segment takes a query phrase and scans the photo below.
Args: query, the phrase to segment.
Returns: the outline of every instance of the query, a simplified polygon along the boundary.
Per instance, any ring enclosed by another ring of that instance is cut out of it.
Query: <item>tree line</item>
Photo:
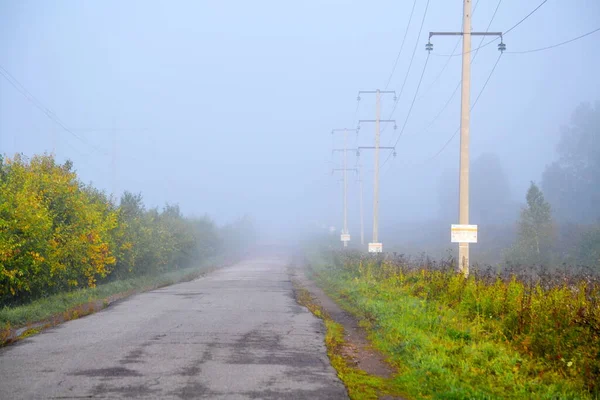
[[[584,103],[577,107],[568,125],[562,127],[557,151],[558,159],[547,166],[542,176],[541,187],[532,182],[526,196],[527,204],[522,210],[518,224],[518,239],[508,254],[509,261],[521,263],[552,265],[563,263],[584,265],[600,269],[600,101],[595,104]]]
[[[471,221],[480,225],[480,243],[473,247],[474,256],[486,262],[497,263],[559,265],[564,263],[572,265],[577,264],[600,268],[600,102],[580,104],[575,110],[569,122],[561,128],[559,141],[556,150],[556,159],[546,166],[540,180],[532,183],[523,197],[525,204],[515,201],[510,186],[510,182],[497,155],[490,153],[483,154],[473,161],[471,181]],[[440,217],[445,224],[455,223],[458,206],[458,190],[455,170],[449,169],[441,177],[438,194],[440,206]],[[444,231],[443,240],[447,239]]]
[[[0,305],[20,303],[59,292],[84,287],[93,287],[99,283],[149,274],[156,274],[190,266],[222,253],[225,247],[229,251],[242,250],[248,247],[256,236],[251,219],[246,216],[227,226],[219,227],[208,217],[185,218],[177,205],[167,205],[162,209],[145,207],[141,195],[125,192],[118,202],[91,185],[81,182],[70,161],[60,164],[50,155],[37,155],[30,159],[21,155],[11,158],[0,157]]]

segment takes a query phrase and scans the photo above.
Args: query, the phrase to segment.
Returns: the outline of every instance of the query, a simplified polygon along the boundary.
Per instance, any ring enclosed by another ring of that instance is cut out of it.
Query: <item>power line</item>
[[[444,105],[436,115],[424,129],[417,134],[417,136],[419,136],[429,130],[445,110],[449,105],[453,99],[461,85],[462,81],[460,80],[456,86],[454,90]]]
[[[523,51],[519,51],[507,52],[513,54],[523,54],[541,51],[550,49],[554,48],[570,43],[588,36],[600,31],[600,28],[596,28],[596,29],[579,36],[563,42],[556,44],[536,49],[529,50]],[[480,97],[488,83],[498,64],[503,53],[501,53],[493,67],[485,83],[472,106],[471,105],[471,110],[475,106]],[[442,153],[456,136],[459,130],[460,129],[456,129],[452,136],[436,154],[430,158],[425,161],[428,162],[434,159]],[[512,27],[509,31],[515,28],[536,11],[547,1],[544,1],[530,13],[524,18]]]
[[[418,84],[409,109],[406,116],[404,123],[396,140],[394,145],[392,147],[396,147],[404,131],[411,114],[411,112],[415,103],[418,93],[420,87],[426,70],[429,58],[429,52],[425,61],[425,62]],[[389,153],[388,156],[382,165],[382,167],[387,163],[391,156]]]
[[[470,110],[473,110],[490,80],[502,56],[501,52],[485,82],[475,100],[473,104],[471,105]],[[456,136],[460,129],[460,127],[455,130],[455,131],[451,137],[435,155],[425,160],[425,164],[426,163],[431,161],[441,154]]]
[[[486,26],[486,31],[489,31],[489,29],[495,18],[499,8],[503,0],[499,0],[493,14],[487,27]],[[477,56],[485,38],[485,36],[482,36],[481,40],[478,47],[475,51],[475,54],[471,62],[473,62]],[[507,33],[506,31],[505,34]]]
[[[391,119],[394,113],[400,99],[408,77],[411,69],[415,54],[417,49],[427,13],[430,0],[427,0],[425,9],[419,30],[416,41],[406,74],[400,91],[395,100],[393,108],[388,119]],[[382,133],[387,129],[387,123],[383,128]]]
[[[505,30],[503,35],[507,34],[516,28],[526,20],[543,6],[548,0],[544,0],[534,9],[528,14],[506,31]],[[475,49],[471,49],[468,53],[474,52],[491,44],[497,41],[500,38],[495,38],[484,44],[479,46]],[[465,53],[461,53],[455,54],[433,54],[437,56],[450,57],[462,56]]]
[[[45,115],[62,128],[65,129],[64,125],[53,112],[42,104],[38,99],[34,96],[13,76],[5,69],[0,65],[0,74],[20,93],[37,108],[45,114]],[[81,140],[82,140],[77,134],[71,133],[76,137]]]
[[[457,92],[460,87],[462,80],[459,80],[454,90],[442,108],[424,129],[417,134],[420,135],[428,131],[433,125],[449,105],[453,99]],[[485,31],[489,31],[489,29],[494,20],[500,6],[503,0],[499,0],[492,16]],[[476,58],[480,51],[477,49],[471,61],[472,63],[475,62]],[[445,67],[446,67],[451,59],[451,57],[448,57],[448,61],[446,62]],[[473,14],[476,9],[479,2],[477,2],[474,9]],[[460,39],[455,46],[455,50],[460,42]],[[485,37],[482,37],[480,44],[483,42]],[[389,155],[384,164],[389,160]],[[398,140],[394,146],[394,147],[398,144]],[[438,79],[441,74],[441,72],[438,76]]]
[[[9,72],[0,64],[0,74],[20,93],[30,102],[52,121],[59,126],[59,127],[79,140],[83,143],[106,155],[107,155],[107,152],[100,148],[88,142],[68,128],[66,126],[56,115],[55,113],[48,108],[32,94]]]
[[[446,62],[436,77],[428,87],[422,94],[419,98],[418,100],[422,99],[433,87],[437,82],[441,76],[448,66],[450,62],[453,58],[449,56],[446,58],[448,58]],[[452,55],[456,50],[462,39],[458,39],[452,51],[451,52]],[[474,6],[472,14],[474,15],[477,9],[479,2],[479,0],[477,0]]]
[[[584,34],[572,39],[556,44],[540,48],[522,51],[514,51],[508,52],[506,53],[515,54],[525,54],[530,53],[537,52],[554,48],[570,43],[583,38],[599,31],[600,31],[600,26],[599,28]]]
[[[435,85],[446,69],[452,59],[452,57],[447,57],[446,63],[444,65],[436,77],[428,87],[419,98],[419,100],[426,96],[426,95]],[[456,43],[456,44],[452,52],[453,53],[461,42],[460,38]]]
[[[393,67],[386,84],[384,90],[388,90],[387,89],[395,71],[400,57],[404,46],[405,42],[410,26],[414,12],[417,1],[418,0],[414,0],[413,4],[406,29],[404,35],[398,54],[394,63]]]
[[[428,130],[439,117],[448,106],[456,94],[460,86],[462,81],[460,79],[456,87],[452,93],[450,97],[442,108],[426,128],[418,134],[423,133]],[[489,29],[494,20],[498,10],[503,0],[499,0],[497,5],[485,31],[489,31]],[[479,49],[476,49],[475,53],[470,63],[474,63],[479,53]],[[485,37],[483,36],[480,42],[480,46],[483,42]],[[455,47],[455,49],[460,42],[460,39]],[[449,56],[448,61],[452,59]],[[475,8],[478,7],[476,3]],[[446,66],[449,63],[447,61]]]
[[[415,91],[415,94],[412,101],[404,123],[403,126],[393,147],[395,147],[403,133],[406,126],[409,118],[417,97],[419,89],[421,85],[428,63],[429,58],[429,54],[428,54],[425,61],[424,65],[417,87]]]
[[[533,10],[518,22],[510,28],[504,32],[505,35],[509,33],[517,27],[526,20],[544,5],[548,0],[544,0]]]

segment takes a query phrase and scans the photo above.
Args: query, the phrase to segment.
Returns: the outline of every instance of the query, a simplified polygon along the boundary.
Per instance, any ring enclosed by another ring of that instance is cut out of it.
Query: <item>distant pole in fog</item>
[[[360,163],[360,161],[357,165],[358,172],[359,192],[360,214],[360,229],[361,245],[365,246],[364,245],[364,223],[363,200],[363,190],[362,167]]]
[[[360,102],[361,94],[376,94],[376,120],[359,120],[359,129],[361,123],[371,122],[375,122],[375,144],[374,148],[375,152],[374,181],[373,212],[373,232],[372,241],[369,245],[368,252],[382,252],[382,243],[379,242],[378,232],[379,222],[379,172],[380,130],[380,122],[396,122],[392,120],[380,120],[381,108],[381,94],[393,94],[395,99],[396,97],[395,91],[382,91],[378,89],[373,91],[359,91],[357,98]]]
[[[465,239],[470,231],[477,230],[477,226],[469,226],[469,161],[470,123],[470,108],[471,54],[471,36],[499,36],[501,40],[497,49],[502,52],[507,48],[502,40],[503,32],[472,32],[471,23],[471,0],[463,0],[463,32],[430,32],[429,41],[426,45],[426,50],[430,52],[434,49],[431,40],[431,36],[462,36],[463,41],[462,54],[462,73],[461,106],[460,141],[459,176],[459,226],[452,226],[452,234],[456,232],[459,245],[458,270],[467,277],[469,273],[469,243],[476,243],[471,239]]]
[[[332,135],[336,132],[344,132],[344,145],[343,149],[333,149],[332,151],[343,151],[343,168],[339,169],[335,169],[332,171],[341,170],[343,173],[343,227],[341,237],[344,247],[347,247],[349,242],[350,238],[348,227],[347,216],[347,172],[350,170],[356,171],[356,169],[348,169],[347,166],[347,153],[348,149],[347,144],[348,131],[356,131],[356,129],[351,129],[344,128],[340,129],[332,129]]]

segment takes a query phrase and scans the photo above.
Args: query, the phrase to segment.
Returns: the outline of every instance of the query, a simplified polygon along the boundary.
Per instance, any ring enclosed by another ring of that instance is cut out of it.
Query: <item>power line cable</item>
[[[420,100],[426,96],[429,91],[433,88],[440,78],[448,66],[450,62],[453,58],[451,57],[447,57],[447,59],[444,65],[436,77],[428,87],[422,94],[419,98],[419,100]],[[452,51],[453,54],[454,52],[460,43],[462,41],[459,39],[455,45],[455,46]]]
[[[502,0],[499,0],[492,16],[486,28],[486,32],[488,32],[495,18],[499,8],[502,3]],[[481,40],[478,47],[475,52],[475,54],[472,60],[472,62],[474,61],[476,57],[479,52],[479,50],[482,46],[485,36],[482,36]],[[504,33],[505,34],[508,32]]]
[[[427,127],[420,132],[419,131],[419,135],[427,131],[435,122],[440,116],[443,112],[448,106],[456,94],[461,84],[462,80],[460,79],[451,95],[442,108],[427,126]],[[486,29],[487,32],[489,29],[494,20],[498,10],[503,0],[499,0],[491,19],[490,20]],[[479,50],[477,50],[472,58],[471,63],[474,63],[478,54],[479,54]],[[479,44],[483,43],[484,37],[483,36]],[[449,61],[452,58],[448,58]]]
[[[533,10],[518,22],[510,28],[508,30],[504,31],[504,35],[508,34],[526,20],[543,6],[548,0],[544,0]]]
[[[447,60],[442,68],[436,77],[428,87],[419,97],[418,100],[420,100],[427,95],[428,92],[433,88],[440,78],[452,59],[452,57],[447,57]],[[460,37],[456,43],[452,51],[451,52],[452,55],[456,50],[461,41]],[[479,4],[479,0],[477,0],[474,6],[474,8],[472,12],[472,15],[474,15],[476,11]]]
[[[51,119],[56,123],[60,125],[65,125],[56,115],[53,111],[46,107],[33,95],[11,74],[5,68],[0,65],[0,72],[3,76],[10,84],[33,104],[37,108],[44,113],[47,117]],[[72,134],[77,137],[74,133]],[[82,140],[81,138],[78,139]]]
[[[47,107],[33,95],[9,72],[0,64],[0,74],[20,93],[37,108],[41,111],[52,121],[59,126],[59,127],[79,140],[83,143],[108,156],[108,153],[94,144],[88,142],[68,128],[56,115],[56,114]]]
[[[462,80],[459,80],[454,90],[442,108],[424,129],[417,134],[420,135],[428,131],[433,125],[449,105],[458,91],[460,87]],[[503,0],[499,0],[492,16],[485,31],[488,31],[495,18],[499,8]],[[477,50],[472,58],[471,63],[473,63],[479,53],[479,50]],[[445,66],[447,66],[452,57],[448,57],[448,61],[446,62]],[[460,39],[455,46],[455,50],[460,42]],[[383,165],[389,160],[389,156],[388,156]],[[477,2],[474,9],[476,9],[479,2]],[[483,42],[484,38],[482,37],[480,44]],[[396,140],[395,148],[398,143]],[[402,131],[400,135],[402,135]]]
[[[407,80],[414,60],[414,58],[419,42],[422,31],[427,14],[430,1],[431,0],[427,0],[425,9],[415,44],[406,75],[405,76],[401,89],[395,100],[393,108],[388,119],[391,119],[395,111],[404,89]],[[382,134],[387,128],[387,122],[381,132]]]
[[[482,94],[489,82],[502,56],[501,52],[480,91],[472,105],[471,104],[470,110],[474,110],[473,109],[479,100]],[[425,163],[431,161],[441,154],[456,136],[461,128],[459,126],[450,138],[435,155],[425,160]]]
[[[542,51],[554,48],[570,43],[588,36],[600,31],[600,27],[596,29],[584,34],[572,39],[556,44],[540,48],[522,51],[512,51],[508,52],[508,51],[505,53],[514,54],[524,54]]]
[[[411,103],[410,107],[408,111],[403,125],[393,147],[395,148],[399,141],[406,127],[416,100],[418,93],[420,87],[426,70],[429,58],[429,54],[428,52],[424,65],[417,87]],[[388,156],[382,165],[382,168],[390,158],[392,154],[388,154]]]
[[[386,83],[384,91],[385,89],[386,91],[392,78],[394,74],[399,60],[405,43],[412,19],[417,1],[418,0],[414,0],[413,4],[407,25],[402,42],[391,72]]]
[[[540,9],[548,0],[544,0],[534,9],[519,21],[510,28],[503,32],[503,37],[509,33],[520,25],[532,15]],[[471,49],[468,53],[474,52],[491,44],[497,41],[501,37],[497,37],[484,44],[481,45],[474,49]],[[437,56],[450,57],[460,56],[466,53],[461,53],[455,54],[433,54]]]

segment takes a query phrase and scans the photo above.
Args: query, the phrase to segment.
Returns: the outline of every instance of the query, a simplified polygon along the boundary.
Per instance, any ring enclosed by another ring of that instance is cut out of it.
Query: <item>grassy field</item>
[[[490,399],[501,398],[524,399],[586,399],[599,398],[598,385],[600,374],[600,329],[599,287],[597,282],[580,278],[561,284],[541,280],[525,282],[515,275],[495,278],[473,275],[468,280],[449,270],[410,265],[401,259],[390,262],[347,253],[314,253],[309,256],[313,277],[336,302],[359,318],[376,348],[383,352],[398,371],[391,383],[394,390],[416,399]]]
[[[187,268],[152,276],[144,276],[102,284],[94,288],[85,288],[69,292],[55,294],[48,297],[36,300],[26,304],[11,307],[7,306],[0,309],[0,345],[6,338],[12,329],[47,320],[57,316],[66,315],[65,319],[75,318],[81,314],[78,310],[81,306],[99,301],[106,303],[110,298],[119,297],[125,297],[132,294],[150,290],[180,282],[192,280],[209,271],[224,261],[215,259],[210,262],[206,262],[195,267]]]

